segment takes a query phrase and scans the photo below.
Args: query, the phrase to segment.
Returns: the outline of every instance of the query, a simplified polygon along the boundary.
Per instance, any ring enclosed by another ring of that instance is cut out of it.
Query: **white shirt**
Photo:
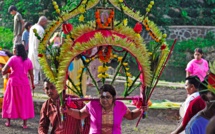
[[[194,99],[200,95],[199,92],[196,92],[192,94],[187,97],[185,101],[181,106],[180,111],[180,116],[183,118],[185,114],[190,102]]]

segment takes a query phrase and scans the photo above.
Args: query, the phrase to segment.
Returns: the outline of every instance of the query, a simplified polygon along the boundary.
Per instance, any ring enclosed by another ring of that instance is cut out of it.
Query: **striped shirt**
[[[38,132],[40,134],[48,134],[49,132],[49,124],[50,126],[50,123],[52,128],[50,133],[53,134],[87,134],[89,133],[90,123],[89,117],[85,118],[84,124],[83,128],[82,125],[81,120],[77,119],[76,119],[66,114],[64,116],[65,118],[63,122],[61,122],[61,116],[59,110],[59,101],[58,104],[54,103],[51,99],[48,99],[47,101],[43,103],[40,114],[40,119],[39,123]],[[79,102],[75,101],[74,103],[76,104],[77,108],[78,109],[79,109],[83,108],[85,104],[83,102]],[[75,96],[70,96],[73,97]]]

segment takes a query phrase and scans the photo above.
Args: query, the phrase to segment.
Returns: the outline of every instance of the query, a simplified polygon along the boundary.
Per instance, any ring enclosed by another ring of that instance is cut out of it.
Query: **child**
[[[49,99],[43,103],[40,114],[40,118],[38,130],[38,134],[41,134],[48,133],[49,129],[49,125],[53,126],[52,127],[51,133],[55,133],[55,134],[59,133],[68,134],[81,134],[79,133],[85,134],[89,134],[90,120],[89,118],[85,120],[85,123],[83,129],[82,127],[81,120],[73,118],[73,117],[67,114],[64,114],[65,118],[65,119],[62,123],[61,120],[61,114],[59,110],[60,104],[60,98],[58,93],[54,84],[52,83],[46,78],[44,81],[44,83],[43,87],[44,91],[49,97]],[[77,101],[70,101],[72,102],[67,101],[66,105],[69,107],[71,107],[79,109],[83,108],[85,106],[83,102]],[[74,96],[69,96],[72,98],[77,98]],[[68,95],[65,96],[68,97]]]
[[[183,119],[179,127],[170,134],[178,134],[184,131],[186,126],[193,116],[197,114],[200,111],[205,108],[205,104],[206,105],[202,98],[200,96],[198,90],[200,83],[200,79],[196,76],[190,76],[186,78],[185,87],[188,96],[185,102],[185,106],[184,104],[185,109]]]
[[[25,47],[26,52],[28,55],[28,51],[29,39],[29,32],[32,25],[30,22],[27,22],[24,24],[25,30],[22,35],[22,40],[23,44]]]

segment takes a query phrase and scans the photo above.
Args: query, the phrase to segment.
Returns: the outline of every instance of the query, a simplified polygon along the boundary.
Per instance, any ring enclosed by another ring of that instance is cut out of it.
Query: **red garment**
[[[59,110],[59,105],[61,104],[56,105],[51,99],[48,99],[47,101],[43,103],[40,114],[40,118],[38,130],[38,134],[48,134],[49,125],[51,124],[52,127],[51,134],[89,134],[90,122],[89,117],[85,118],[84,127],[83,129],[82,127],[81,120],[77,119],[74,118],[66,114],[65,115],[65,119],[61,126],[61,118]],[[83,102],[79,101],[80,102],[74,101],[74,102],[79,110],[80,109],[83,108],[85,104]],[[74,99],[74,96],[70,96],[73,97]]]
[[[202,96],[199,96],[197,97],[191,101],[187,109],[184,117],[182,123],[183,127],[187,127],[186,126],[192,117],[198,113],[200,111],[205,108],[206,105],[205,102],[201,97]]]

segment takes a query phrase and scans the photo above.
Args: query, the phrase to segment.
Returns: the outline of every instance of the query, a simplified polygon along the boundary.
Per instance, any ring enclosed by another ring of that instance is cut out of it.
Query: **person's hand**
[[[60,109],[61,113],[68,113],[69,112],[69,108],[67,106],[63,107],[61,105]]]
[[[172,132],[170,133],[172,134],[176,134],[176,132],[174,131]]]
[[[136,99],[133,99],[131,104],[135,105],[137,109],[138,107],[140,109],[141,106],[142,108],[143,103],[140,97],[139,96],[135,96]]]
[[[142,106],[138,109],[142,109],[143,111],[147,111],[148,109],[148,105],[144,106]]]
[[[77,109],[78,108],[74,102],[75,101],[72,101],[70,96],[69,96],[66,101],[66,106],[70,108]]]
[[[35,85],[33,83],[32,87],[33,91],[35,89]]]
[[[11,69],[8,69],[7,73],[11,73]]]

